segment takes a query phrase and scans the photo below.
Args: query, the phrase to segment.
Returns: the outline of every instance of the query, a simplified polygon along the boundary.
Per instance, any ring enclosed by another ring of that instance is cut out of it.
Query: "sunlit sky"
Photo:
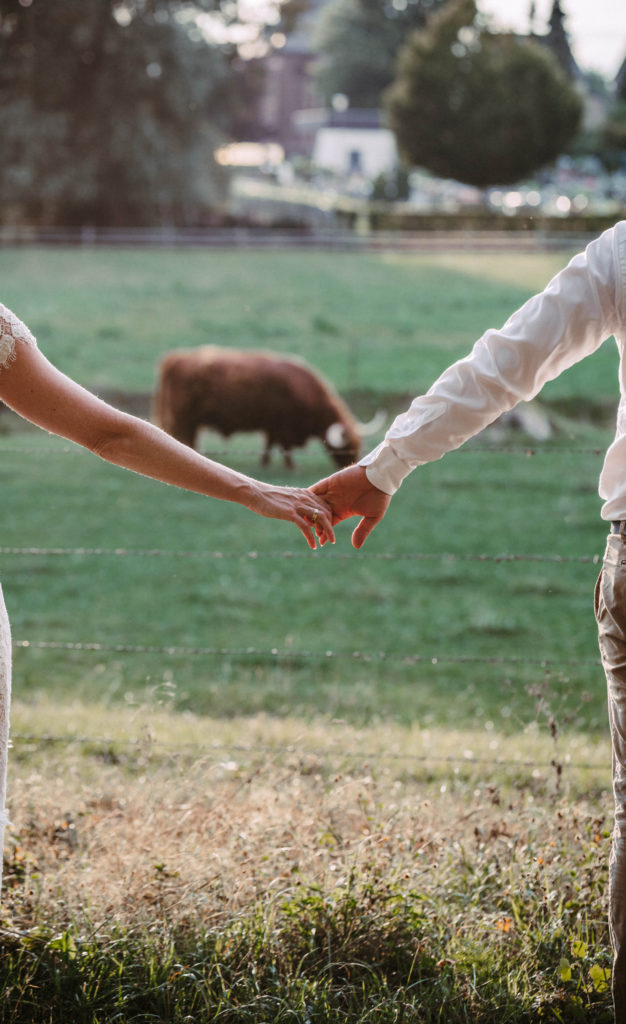
[[[626,0],[560,0],[562,9],[566,17],[564,22],[574,56],[582,70],[596,70],[611,80],[616,74],[626,54]],[[483,13],[492,15],[499,27],[528,31],[530,0],[478,0],[478,7]],[[535,0],[536,14],[535,31],[544,31],[552,8],[552,0]]]

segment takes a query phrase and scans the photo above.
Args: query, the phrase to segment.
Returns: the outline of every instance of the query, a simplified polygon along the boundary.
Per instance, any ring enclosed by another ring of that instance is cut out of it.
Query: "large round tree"
[[[509,34],[490,32],[477,16],[475,0],[457,0],[431,19],[426,29],[413,32],[399,53],[396,78],[383,97],[389,124],[395,134],[401,155],[410,165],[421,166],[438,175],[482,187],[514,183],[552,160],[565,149],[579,128],[583,102],[550,53],[539,42]]]

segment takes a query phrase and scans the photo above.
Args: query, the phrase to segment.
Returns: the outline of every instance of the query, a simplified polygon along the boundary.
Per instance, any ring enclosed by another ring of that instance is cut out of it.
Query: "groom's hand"
[[[333,525],[352,516],[362,517],[352,535],[352,544],[357,549],[361,547],[369,535],[385,514],[391,499],[390,495],[375,487],[369,480],[363,466],[353,465],[317,482],[310,489],[327,503],[331,509]]]

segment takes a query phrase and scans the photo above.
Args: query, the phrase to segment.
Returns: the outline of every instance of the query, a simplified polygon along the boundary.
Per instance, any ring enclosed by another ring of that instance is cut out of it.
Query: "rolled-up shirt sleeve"
[[[511,316],[500,330],[489,330],[477,341],[469,355],[450,366],[423,396],[417,397],[406,412],[395,419],[381,444],[360,460],[371,482],[386,493],[393,494],[407,475],[418,466],[437,459],[462,444],[520,401],[533,399],[545,383],[598,348],[619,326],[620,320],[615,248],[617,231],[626,232],[626,222],[621,222],[591,243],[551,280],[544,290],[530,299]]]

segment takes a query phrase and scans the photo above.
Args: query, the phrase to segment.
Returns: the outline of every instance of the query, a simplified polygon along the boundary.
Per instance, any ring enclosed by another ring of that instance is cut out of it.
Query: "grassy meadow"
[[[543,390],[555,424],[554,438],[541,444],[513,430],[489,432],[405,481],[384,521],[359,554],[349,547],[350,524],[341,524],[336,547],[312,554],[294,529],[129,474],[1,414],[0,471],[4,481],[0,574],[16,643],[12,754],[3,906],[0,1021],[323,1021],[609,1021],[605,895],[611,807],[604,682],[597,655],[591,596],[604,541],[596,483],[617,400],[616,347],[611,342]],[[380,407],[391,416],[566,263],[565,254],[442,253],[433,255],[17,249],[0,251],[2,299],[31,326],[48,358],[87,386],[106,395],[150,395],[160,354],[172,348],[212,342],[300,353],[329,377],[363,419]],[[321,445],[311,442],[288,475],[277,454],[268,470],[259,469],[260,437],[224,439],[206,433],[203,448],[241,471],[303,485],[333,469]]]

